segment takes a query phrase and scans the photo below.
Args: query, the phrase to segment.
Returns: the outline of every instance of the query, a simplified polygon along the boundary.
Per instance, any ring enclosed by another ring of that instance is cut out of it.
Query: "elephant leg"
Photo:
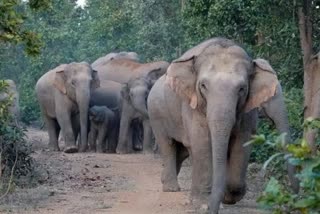
[[[180,191],[180,189],[177,178],[177,174],[176,161],[177,160],[176,153],[176,143],[175,143],[170,139],[165,137],[157,138],[156,136],[156,141],[159,146],[161,153],[163,161],[163,169],[161,177],[161,179],[163,186],[163,191],[166,192],[175,192]]]
[[[212,182],[212,168],[213,170],[212,162],[212,158],[210,138],[209,139],[210,134],[206,123],[203,119],[201,114],[193,113],[194,122],[191,124],[184,120],[185,127],[188,132],[188,138],[183,139],[187,142],[191,142],[186,145],[190,145],[192,162],[192,175],[191,194],[191,198],[194,204],[197,205],[207,204],[208,198],[211,192]]]
[[[97,146],[96,148],[97,152],[101,153],[105,152],[105,148],[106,140],[107,132],[106,127],[100,127],[98,133],[97,142]]]
[[[73,133],[74,135],[75,141],[78,142],[78,146],[79,145],[81,141],[80,137],[81,139],[80,132],[80,115],[76,115],[72,116],[71,120]]]
[[[212,179],[212,163],[211,159],[212,157],[210,152],[211,150],[210,143],[206,140],[200,139],[202,138],[197,138],[196,145],[192,147],[192,176],[191,193],[191,197],[194,204],[206,204],[211,191]],[[201,137],[205,138],[204,136]]]
[[[96,152],[96,142],[98,133],[96,128],[92,125],[91,125],[88,139],[89,143],[89,150],[93,152]]]
[[[177,169],[177,176],[178,176],[181,169],[182,164],[185,159],[189,157],[189,153],[187,148],[182,144],[180,143],[176,143],[177,151],[176,167]]]
[[[138,120],[133,120],[132,122],[131,129],[133,130],[132,133],[132,146],[135,151],[141,151],[143,149],[144,133],[144,127],[142,123]],[[131,145],[130,143],[129,145]]]
[[[125,154],[129,152],[128,144],[129,145],[133,145],[129,143],[133,140],[132,139],[131,136],[132,136],[132,132],[130,124],[132,120],[124,116],[122,116],[121,119],[120,123],[119,138],[118,144],[116,150],[117,153],[120,154]],[[128,142],[129,140],[130,142]]]
[[[60,131],[60,127],[56,120],[48,117],[49,116],[44,116],[45,122],[47,126],[49,138],[49,150],[52,151],[60,151],[59,145],[58,144],[58,140]]]
[[[152,136],[153,138],[152,130],[150,125],[150,121],[148,120],[144,120],[143,123],[143,132],[144,130],[143,137],[143,149],[144,153],[151,153],[153,152],[152,143]]]
[[[64,135],[65,145],[64,153],[74,153],[78,151],[78,146],[77,148],[75,138],[72,126],[72,122],[69,114],[67,113],[61,113],[57,116],[59,124]]]
[[[117,128],[113,128],[108,135],[107,140],[108,138],[108,149],[107,149],[109,153],[115,153],[116,151],[117,144],[118,140],[118,132]]]

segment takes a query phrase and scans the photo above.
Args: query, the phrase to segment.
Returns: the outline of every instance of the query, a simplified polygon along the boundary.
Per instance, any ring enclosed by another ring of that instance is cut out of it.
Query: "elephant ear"
[[[197,108],[198,102],[197,96],[195,88],[196,80],[196,73],[194,69],[194,66],[195,56],[192,55],[191,57],[187,58],[183,57],[177,60],[173,61],[167,70],[166,80],[165,81],[169,86],[181,99],[186,101],[190,106],[193,109]]]
[[[263,59],[257,59],[253,61],[254,66],[254,70],[250,80],[250,85],[249,96],[246,103],[245,108],[245,112],[249,112],[254,109],[259,107],[264,103],[270,100],[276,93],[277,87],[279,83],[277,76],[275,72],[267,61]]]
[[[157,69],[154,69],[148,72],[147,76],[146,77],[149,82],[149,86],[152,87],[157,80],[163,75],[166,73],[166,70],[159,68],[155,68]]]
[[[53,69],[53,72],[55,72],[55,76],[53,84],[61,93],[65,94],[67,93],[65,85],[66,81],[66,77],[65,72],[66,64],[64,64],[57,67],[58,68]]]
[[[130,98],[129,92],[130,94],[129,85],[126,83],[125,82],[122,86],[121,91],[121,97],[126,100],[128,101]]]
[[[100,87],[100,80],[98,75],[98,71],[93,69],[92,72],[92,88],[95,89]]]

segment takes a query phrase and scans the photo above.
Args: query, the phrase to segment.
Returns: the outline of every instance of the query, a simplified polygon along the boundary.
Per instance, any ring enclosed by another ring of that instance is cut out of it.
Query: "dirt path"
[[[39,164],[37,168],[39,177],[37,180],[40,184],[33,188],[18,189],[3,201],[0,201],[0,213],[42,213],[49,214],[57,213],[66,214],[75,213],[79,214],[96,213],[125,214],[174,214],[197,213],[187,204],[191,178],[191,167],[187,164],[184,165],[179,177],[179,181],[182,191],[177,193],[165,193],[161,191],[161,184],[160,180],[161,168],[161,160],[159,156],[153,155],[134,154],[126,155],[104,154],[84,153],[86,154],[65,154],[61,152],[47,152],[46,145],[48,140],[45,132],[33,129],[29,129],[28,135],[33,145],[34,152],[33,156]],[[257,193],[261,190],[262,184],[256,177],[252,177],[248,188],[248,192],[245,198],[239,204],[232,206],[224,206],[220,213],[225,214],[237,213],[253,214],[262,212],[257,210],[255,200]]]

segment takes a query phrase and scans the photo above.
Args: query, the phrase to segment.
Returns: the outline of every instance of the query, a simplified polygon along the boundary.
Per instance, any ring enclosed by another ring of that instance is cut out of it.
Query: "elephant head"
[[[63,65],[56,68],[55,78],[53,84],[61,93],[66,95],[70,100],[77,104],[80,115],[81,141],[80,151],[85,151],[87,144],[87,137],[88,115],[89,104],[91,91],[92,90],[99,87],[100,83],[97,73],[97,71],[93,70],[89,64],[85,62],[79,63],[72,63]]]
[[[227,175],[228,147],[232,131],[243,117],[267,101],[275,95],[277,86],[279,83],[276,74],[268,62],[262,59],[252,60],[243,49],[230,40],[220,38],[216,38],[204,42],[188,51],[178,59],[172,62],[167,71],[166,82],[173,91],[193,109],[193,111],[197,111],[205,118],[208,128],[211,141],[212,155],[212,182],[211,198],[209,203],[212,214],[218,212],[220,203],[223,199],[229,203],[237,201],[241,199],[245,193],[245,186],[236,186],[232,189],[232,184],[228,183]],[[247,167],[246,163],[239,167]]]
[[[106,114],[106,109],[108,109],[104,106],[94,106],[90,108],[89,113],[89,118],[90,120],[95,122],[96,123],[103,123],[105,121],[106,117],[105,112]]]
[[[135,78],[130,79],[128,83],[123,84],[122,91],[121,89],[121,94],[122,98],[144,117],[148,119],[147,102],[147,98],[149,94],[149,92],[151,88],[157,79],[165,73],[165,69],[158,68],[150,71],[145,75]]]

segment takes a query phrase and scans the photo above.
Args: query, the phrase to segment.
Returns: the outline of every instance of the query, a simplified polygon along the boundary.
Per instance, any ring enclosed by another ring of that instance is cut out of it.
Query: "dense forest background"
[[[142,61],[165,60],[170,61],[176,58],[189,48],[206,39],[217,36],[222,36],[235,40],[244,46],[253,57],[259,57],[268,59],[277,72],[285,92],[293,134],[298,135],[303,117],[303,56],[300,45],[298,13],[299,1],[259,0],[254,1],[244,0],[158,0],[87,0],[84,8],[78,7],[75,0],[56,0],[51,2],[50,7],[43,10],[37,11],[28,7],[26,3],[19,4],[18,10],[24,11],[27,18],[23,26],[28,29],[39,34],[42,43],[40,56],[32,57],[26,55],[23,44],[17,45],[10,43],[0,43],[0,79],[13,79],[18,85],[21,98],[22,116],[23,121],[27,123],[40,119],[38,106],[34,92],[35,83],[42,74],[62,63],[68,63],[74,61],[83,61],[92,62],[99,57],[111,52],[122,51],[134,51],[138,53]],[[311,2],[313,31],[312,35],[313,39],[312,49],[314,53],[320,50],[320,0]]]

